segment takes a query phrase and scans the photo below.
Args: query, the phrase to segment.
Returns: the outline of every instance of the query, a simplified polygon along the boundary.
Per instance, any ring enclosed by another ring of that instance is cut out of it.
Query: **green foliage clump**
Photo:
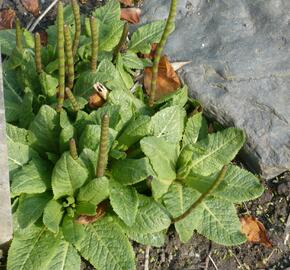
[[[195,231],[217,243],[225,245],[237,245],[246,241],[246,237],[241,232],[235,204],[256,198],[262,194],[263,188],[254,175],[231,163],[245,142],[245,132],[235,128],[228,128],[209,134],[207,121],[202,114],[201,105],[195,100],[188,98],[188,90],[185,86],[157,101],[153,107],[148,105],[148,98],[139,87],[134,87],[134,74],[153,63],[139,57],[139,53],[149,53],[152,44],[160,41],[165,25],[162,20],[142,26],[134,32],[128,42],[124,38],[127,27],[120,19],[120,5],[117,0],[110,0],[106,5],[95,10],[91,19],[80,16],[75,0],[63,10],[60,3],[57,24],[48,28],[49,37],[47,46],[41,48],[38,34],[33,36],[18,26],[17,37],[14,30],[0,31],[0,39],[6,59],[3,63],[8,152],[14,223],[14,237],[8,255],[8,270],[32,269],[80,269],[81,257],[87,260],[97,269],[119,269],[126,270],[135,269],[134,253],[130,240],[146,245],[163,246],[169,226],[173,223],[182,242],[188,241]],[[91,109],[87,100],[95,93],[93,87],[95,83],[102,83],[110,91],[105,103],[101,108]],[[7,45],[11,39],[17,45],[12,51]],[[120,41],[127,43],[120,46]]]

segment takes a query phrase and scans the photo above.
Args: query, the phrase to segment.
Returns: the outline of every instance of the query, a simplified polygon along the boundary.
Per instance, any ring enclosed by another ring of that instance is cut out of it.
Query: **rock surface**
[[[176,30],[170,38],[165,51],[170,57],[172,61],[186,61],[191,60],[192,64],[183,69],[182,76],[185,82],[189,86],[191,95],[199,99],[204,105],[207,115],[216,119],[224,125],[234,125],[245,130],[249,139],[245,148],[246,160],[252,168],[268,179],[274,177],[290,168],[290,24],[290,0],[221,0],[179,0],[176,24]],[[150,1],[144,1],[142,23],[167,17],[170,1],[166,0]]]

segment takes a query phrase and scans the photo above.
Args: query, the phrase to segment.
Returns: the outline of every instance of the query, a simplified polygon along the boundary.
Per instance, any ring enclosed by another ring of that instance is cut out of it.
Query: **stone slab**
[[[227,126],[233,125],[245,130],[248,140],[244,149],[245,159],[251,167],[267,179],[277,176],[290,168],[290,24],[290,0],[207,0],[179,0],[175,32],[171,36],[167,44],[165,53],[170,56],[171,61],[192,61],[191,65],[186,66],[181,73],[184,81],[189,86],[191,95],[203,103],[207,115],[216,119],[221,123]],[[166,18],[168,12],[170,1],[166,0],[153,1],[153,0],[144,1],[142,23]]]

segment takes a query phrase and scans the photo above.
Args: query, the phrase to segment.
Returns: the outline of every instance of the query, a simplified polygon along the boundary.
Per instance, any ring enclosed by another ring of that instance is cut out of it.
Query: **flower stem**
[[[113,57],[115,60],[117,56],[122,47],[126,41],[128,35],[129,29],[129,27],[127,21],[124,25],[124,26],[121,38],[117,46],[115,47],[113,55],[114,55]]]
[[[74,16],[75,24],[75,34],[73,44],[73,55],[74,57],[76,53],[78,48],[81,31],[81,26],[80,11],[79,7],[78,2],[77,0],[71,0],[71,3]]]
[[[76,160],[78,159],[78,155],[77,150],[76,143],[74,138],[71,138],[69,141],[70,154],[72,158]]]
[[[61,1],[58,2],[57,11],[57,47],[59,67],[59,83],[58,100],[57,109],[58,113],[62,109],[64,100],[65,82],[65,65],[64,44],[64,24],[63,9],[63,5]]]
[[[67,83],[67,87],[70,89],[74,88],[73,87],[74,81],[74,62],[72,49],[70,32],[69,27],[66,25],[64,25],[64,29],[65,47],[66,56],[67,72],[67,79],[68,79]]]
[[[79,105],[75,97],[70,89],[71,88],[66,87],[65,90],[66,94],[70,101],[73,107],[74,111],[79,111],[80,107],[79,109]]]
[[[91,47],[91,69],[92,71],[96,71],[97,67],[98,53],[98,46],[99,34],[97,22],[95,17],[91,16],[90,20],[91,36],[92,40]]]
[[[212,184],[207,191],[200,195],[200,196],[185,212],[181,215],[177,217],[172,220],[173,223],[177,222],[187,217],[201,202],[217,188],[223,180],[226,174],[227,170],[227,166],[224,166],[216,179]]]
[[[15,23],[16,21],[16,46],[21,53],[23,51],[22,38],[22,31],[20,21],[17,17]]]
[[[170,11],[166,24],[163,34],[159,43],[155,54],[154,59],[152,70],[152,77],[150,94],[149,99],[149,106],[152,107],[154,106],[157,84],[158,70],[160,59],[165,45],[173,27],[176,14],[177,0],[171,0],[171,4]]]
[[[97,177],[101,177],[104,176],[105,171],[107,164],[108,157],[108,153],[109,135],[109,116],[106,114],[105,114],[102,119],[101,128],[101,132],[99,149],[99,153],[97,167],[96,175]]]
[[[37,73],[41,74],[40,73],[42,72],[42,68],[41,53],[41,41],[39,33],[36,33],[35,36],[35,62]]]

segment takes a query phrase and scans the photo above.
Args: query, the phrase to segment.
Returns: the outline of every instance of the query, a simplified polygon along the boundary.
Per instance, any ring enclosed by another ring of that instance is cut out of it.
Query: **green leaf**
[[[211,240],[219,244],[226,245],[237,245],[246,241],[245,235],[241,233],[240,223],[234,205],[227,201],[211,197],[207,197],[187,216],[183,219],[175,223],[176,230],[178,231],[181,241],[186,243],[191,237],[194,230]],[[169,212],[175,217],[186,211],[201,194],[195,190],[189,187],[185,187],[180,184],[173,184],[170,188],[169,192],[162,198]]]
[[[144,153],[149,159],[152,166],[156,174],[158,180],[159,184],[155,185],[154,186],[153,194],[154,193],[154,198],[158,198],[167,191],[172,182],[176,179],[176,174],[175,169],[176,163],[178,156],[178,146],[174,144],[168,142],[161,138],[151,137],[145,137],[140,142],[141,148]]]
[[[135,188],[130,187],[126,187],[122,185],[116,181],[111,180],[110,183],[110,202],[112,206],[113,209],[122,220],[128,225],[132,225],[135,221],[137,213],[139,202],[137,194]]]
[[[166,236],[166,231],[168,230],[159,231],[161,232],[149,233],[142,233],[133,231],[131,228],[121,221],[119,221],[120,226],[121,226],[125,233],[130,239],[139,243],[143,245],[148,245],[156,247],[160,247],[164,245]]]
[[[31,122],[29,130],[33,133],[36,140],[33,145],[33,147],[40,151],[45,152],[58,152],[58,147],[59,125],[59,117],[56,111],[47,105],[43,105],[40,109],[34,120]]]
[[[181,140],[184,128],[184,124],[185,116],[186,115],[185,110],[181,108],[178,106],[172,106],[164,109],[156,113],[152,118],[152,122],[153,132],[155,137],[162,138],[171,143],[177,144]]]
[[[85,148],[81,153],[79,157],[79,161],[83,164],[83,167],[87,168],[88,172],[88,179],[94,179],[96,175],[96,170],[97,166],[98,156],[93,150]]]
[[[82,149],[87,148],[92,150],[96,152],[97,151],[98,152],[100,140],[101,130],[101,126],[97,125],[87,125],[84,130],[80,138],[79,145],[81,150]],[[114,140],[117,134],[117,132],[115,130],[111,129],[109,129],[109,146],[107,150],[109,151]]]
[[[119,111],[120,111],[120,107],[119,105],[115,105],[105,104],[105,105],[92,112],[90,115],[91,117],[95,122],[95,124],[101,125],[102,119],[102,117],[106,114],[108,115],[110,120],[109,123],[109,127],[117,131],[118,131],[123,128],[122,122],[121,121],[121,117]]]
[[[197,142],[202,124],[202,112],[200,112],[188,118],[185,129],[182,141],[182,146],[184,147],[189,144],[194,144]]]
[[[192,211],[191,218],[199,221],[193,229],[197,229],[197,232],[205,236],[209,239],[219,244],[230,246],[233,245],[238,245],[246,242],[246,238],[244,234],[241,233],[241,227],[239,219],[236,213],[236,210],[233,204],[224,200],[209,198],[204,200],[198,208],[197,211]]]
[[[264,191],[263,187],[260,183],[256,176],[249,172],[234,165],[229,165],[224,179],[220,185],[213,191],[212,195],[229,201],[235,203],[239,203],[250,200],[255,199],[262,195]],[[187,177],[184,182],[184,183],[200,192],[205,192],[211,186],[213,182],[217,177],[219,173],[215,173],[212,175],[205,177],[199,175],[195,175],[192,171]]]
[[[154,21],[154,22],[147,24],[143,26],[139,27],[137,31],[133,33],[131,40],[129,44],[129,50],[133,52],[138,53],[138,52],[146,54],[150,53],[151,49],[151,44],[159,42],[163,33],[166,21]]]
[[[22,167],[26,164],[34,157],[38,158],[38,154],[32,149],[27,145],[20,143],[12,141],[10,139],[7,141],[8,149],[8,162],[10,175],[18,169]]]
[[[42,193],[42,194],[25,195],[21,195],[19,201],[19,206],[17,212],[17,216],[19,224],[21,228],[25,228],[30,225],[34,223],[42,214],[44,209],[48,202],[51,198],[51,195],[46,193]]]
[[[46,269],[49,270],[51,269],[56,270],[79,270],[81,266],[81,259],[76,249],[70,243],[65,241],[61,241],[61,243],[59,244],[54,256],[55,257],[52,257]]]
[[[162,198],[164,204],[166,208],[172,216],[174,218],[178,217],[184,213],[185,213],[188,208],[200,197],[200,193],[193,189],[189,187],[185,186],[180,183],[173,183],[170,187],[168,191]],[[194,226],[195,222],[199,222],[195,219],[191,218],[191,216],[189,216],[175,223],[176,230],[178,233],[181,241],[185,243],[191,238],[193,234]]]
[[[132,270],[136,269],[135,266],[134,253],[130,243],[128,239],[124,234],[122,230],[118,224],[110,217],[105,217],[92,224],[90,224],[85,228],[86,230],[85,237],[75,245],[80,254],[88,261],[97,269],[108,270]]]
[[[77,201],[80,202],[88,202],[94,205],[98,205],[101,202],[109,197],[109,182],[107,178],[105,177],[100,177],[102,178],[97,178],[93,180],[92,180],[87,184],[85,186],[81,187],[77,196]]]
[[[73,126],[71,125],[69,125],[67,126],[61,130],[59,137],[59,147],[61,152],[68,151],[69,149],[69,143],[70,139],[74,137],[74,135],[75,131]]]
[[[139,58],[136,53],[135,53],[131,51],[128,51],[123,54],[122,55],[122,59],[124,67],[131,69],[138,69],[140,70],[147,66],[144,62],[143,59]]]
[[[33,95],[30,89],[29,91],[25,93],[23,98],[23,102],[19,110],[20,112],[21,117],[19,119],[19,126],[24,128],[28,128],[29,126],[29,125],[34,118],[35,116],[33,112]]]
[[[118,44],[121,38],[123,31],[124,26],[124,22],[120,21],[114,21],[116,22],[112,22],[108,25],[104,24],[100,26],[99,46],[99,52],[103,51],[108,52],[112,51]]]
[[[12,125],[8,123],[6,123],[6,134],[7,140],[14,141],[12,142],[17,142],[23,144],[28,145],[30,144],[29,139],[29,131],[25,129],[17,127],[17,126]]]
[[[65,152],[58,161],[55,166],[52,173],[52,187],[54,195],[54,199],[57,199],[63,196],[74,196],[75,191],[79,188],[86,182],[88,175],[87,169],[82,166],[78,161],[72,158],[69,152]]]
[[[0,33],[0,39],[1,49],[1,53],[5,55],[10,55],[13,49],[15,48],[16,44],[16,38],[15,29],[7,29],[5,30],[1,30]]]
[[[105,84],[109,81],[111,81],[115,79],[116,70],[115,69],[114,65],[109,61],[105,59],[98,66],[97,71],[93,72],[94,71],[88,71],[81,73],[79,77],[78,77],[74,86],[74,94],[77,96],[83,97],[87,99],[88,97],[94,93],[93,85],[98,82]]]
[[[74,244],[81,240],[85,236],[85,232],[84,227],[80,224],[76,223],[74,218],[70,217],[67,215],[65,215],[61,226],[64,238],[67,241],[70,243]]]
[[[19,94],[17,88],[16,90],[15,82],[12,81],[15,80],[15,73],[13,78],[11,75],[11,73],[6,73],[4,69],[3,82],[3,86],[5,90],[4,92],[5,110],[6,121],[9,122],[13,122],[18,120],[20,116],[20,112],[19,109],[22,105],[22,99]]]
[[[25,229],[15,233],[8,255],[7,269],[10,270],[37,270],[41,269],[45,270],[52,269],[68,269],[69,268],[48,268],[47,266],[52,258],[55,256],[55,253],[59,246],[61,242],[60,238],[54,236],[51,232],[47,231],[45,227],[38,227],[33,225]]]
[[[11,196],[14,197],[19,195],[23,193],[32,194],[38,193],[42,193],[47,190],[50,184],[51,174],[51,165],[46,162],[42,160],[38,159],[32,159],[29,163],[25,165],[14,173],[12,175],[11,192]]]
[[[178,178],[182,179],[186,178],[190,171],[193,170],[195,174],[206,176],[218,171],[225,165],[229,163],[237,154],[243,145],[245,141],[245,135],[243,131],[235,128],[229,128],[219,132],[210,135],[205,139],[200,141],[193,145],[187,145],[182,151],[179,157],[177,165],[178,171]]]
[[[171,221],[169,217],[161,205],[158,204],[153,198],[142,195],[138,195],[139,199],[139,206],[135,222],[130,226],[130,230],[134,231],[134,232],[143,234],[154,233],[162,231],[168,229],[171,223]]]
[[[156,105],[163,104],[161,108],[169,107],[172,106],[176,105],[182,108],[183,107],[185,106],[188,100],[188,88],[186,85],[181,88],[162,97],[155,102]]]
[[[87,202],[78,202],[76,206],[76,214],[79,215],[87,215],[92,216],[96,215],[96,204],[94,204]]]
[[[43,222],[46,227],[52,232],[54,233],[58,233],[59,229],[59,226],[63,216],[64,212],[63,207],[61,203],[53,199],[49,201],[44,210],[43,215]]]
[[[112,170],[112,175],[115,180],[124,185],[131,185],[135,184],[144,180],[150,176],[155,175],[155,174],[151,166],[148,157],[143,157],[145,158],[137,159],[126,159],[117,161],[113,163]]]
[[[119,52],[117,57],[116,64],[116,75],[115,79],[109,86],[112,90],[111,84],[117,85],[116,88],[121,88],[125,90],[130,90],[134,84],[131,74],[128,73],[124,68],[122,59],[120,54]]]
[[[79,107],[80,110],[84,109],[85,107],[88,103],[88,102],[85,98],[81,97],[75,96],[75,98]],[[68,99],[67,98],[64,102],[63,107],[67,109],[70,112],[75,112],[75,110],[70,100]]]
[[[116,0],[109,0],[105,5],[101,7],[96,9],[93,13],[94,16],[99,20],[101,24],[109,24],[113,21],[120,20],[121,11],[120,8],[120,3]]]
[[[132,145],[139,141],[141,139],[146,136],[153,135],[151,122],[151,118],[145,115],[141,115],[136,118],[137,119],[132,119],[125,128],[122,132],[118,139],[118,141],[120,145],[125,145],[127,149],[128,148]]]
[[[43,94],[48,97],[53,97],[56,95],[56,91],[58,84],[58,79],[44,72],[40,72],[42,73],[39,75],[40,82],[42,89]]]

